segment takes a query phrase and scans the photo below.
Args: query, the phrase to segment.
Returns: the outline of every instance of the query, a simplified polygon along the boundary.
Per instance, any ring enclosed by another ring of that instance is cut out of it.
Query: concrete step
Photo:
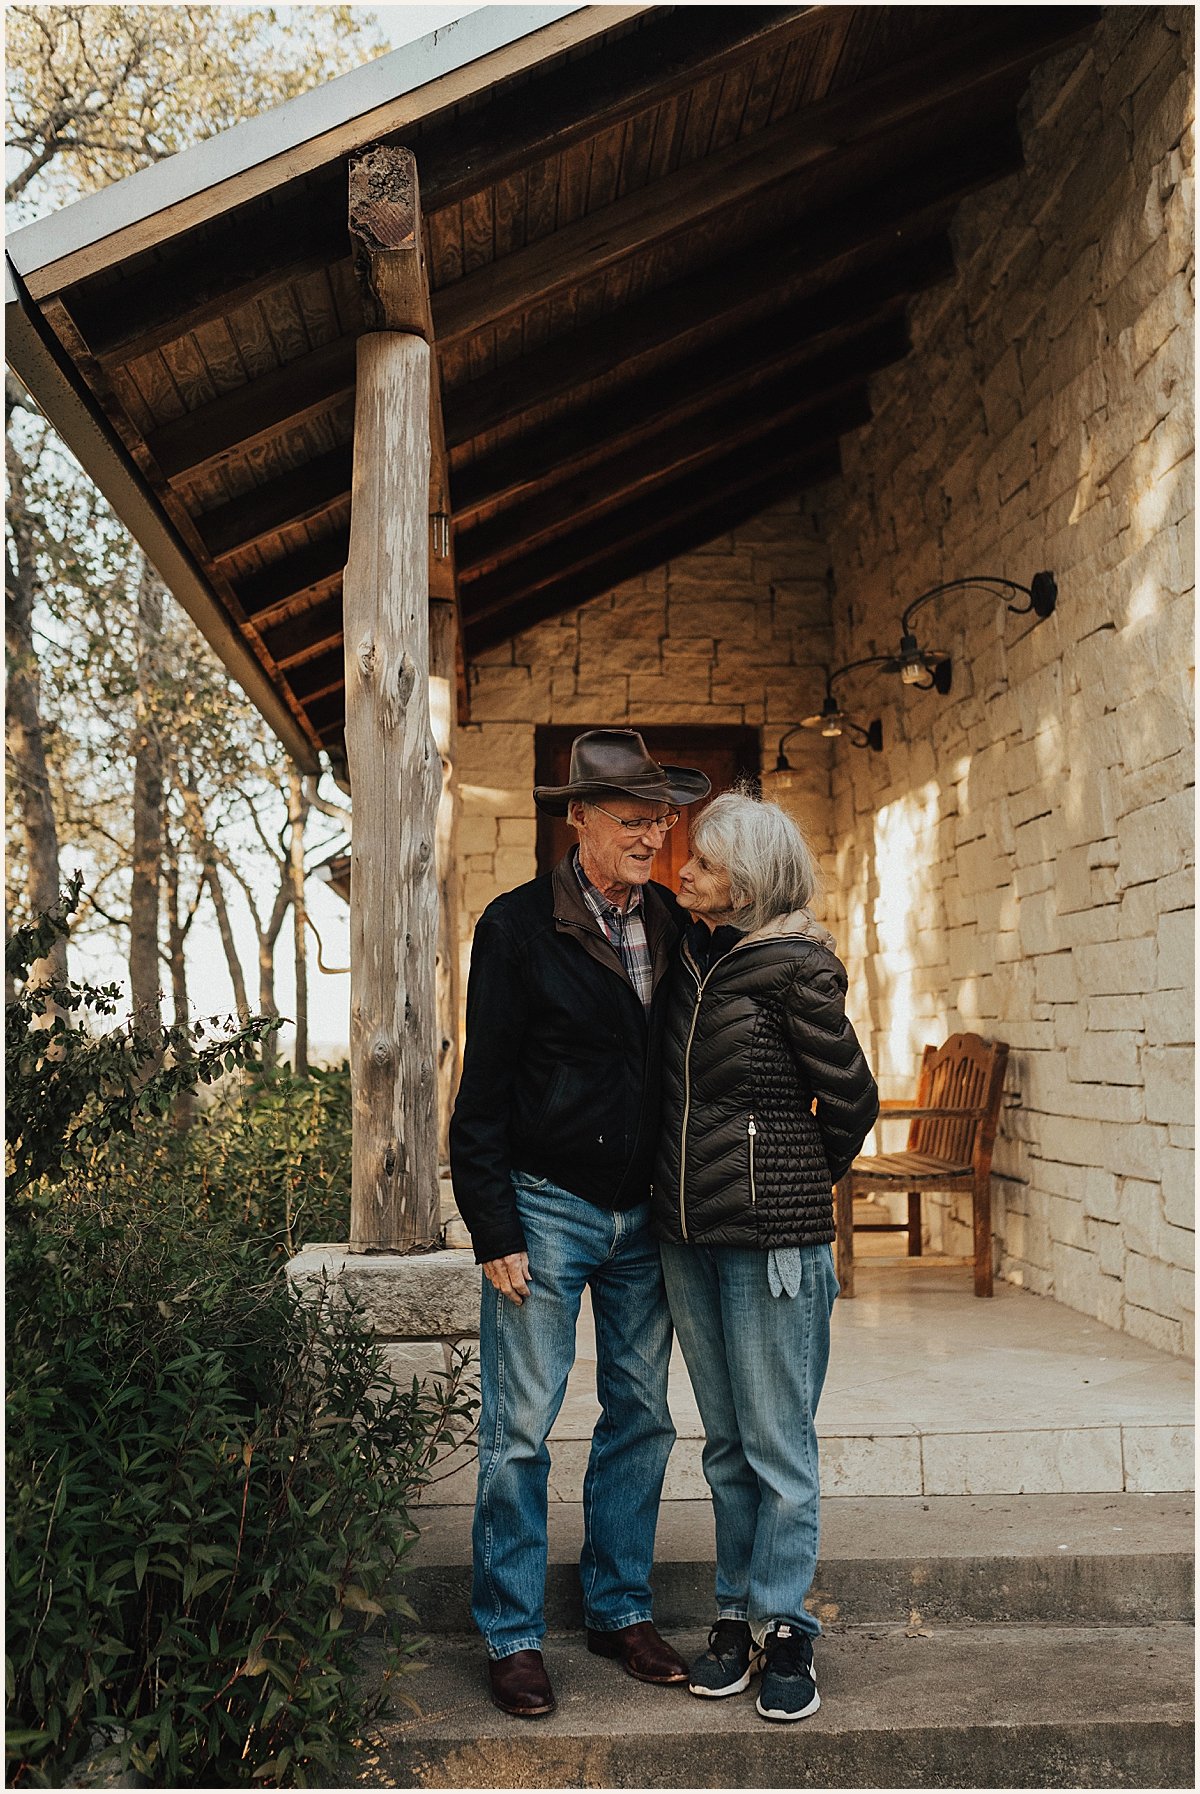
[[[699,1701],[682,1689],[655,1689],[633,1682],[612,1662],[590,1656],[579,1634],[548,1638],[545,1658],[560,1702],[557,1713],[536,1722],[509,1719],[489,1703],[481,1645],[437,1640],[424,1673],[389,1685],[385,1709],[343,1771],[343,1785],[441,1787],[959,1787],[1193,1787],[1193,1631],[1180,1623],[1145,1627],[1011,1626],[835,1627],[818,1646],[816,1662],[823,1707],[803,1723],[773,1725],[758,1718],[751,1693],[719,1701]],[[675,1640],[689,1657],[705,1647],[706,1633],[696,1630]],[[401,1695],[420,1703],[419,1714],[402,1704]]]
[[[822,1503],[822,1551],[810,1606],[823,1623],[906,1622],[915,1611],[926,1621],[1088,1621],[1139,1624],[1193,1617],[1193,1504],[1190,1496],[1110,1495],[1104,1496],[873,1498],[827,1497]],[[656,1621],[664,1631],[708,1623],[712,1613],[715,1551],[711,1504],[707,1501],[664,1501],[657,1534],[654,1577]],[[470,1513],[460,1507],[417,1510],[421,1537],[406,1564],[403,1585],[427,1632],[447,1634],[470,1632]],[[577,1563],[582,1534],[582,1510],[577,1503],[550,1506],[546,1617],[552,1631],[582,1626]]]

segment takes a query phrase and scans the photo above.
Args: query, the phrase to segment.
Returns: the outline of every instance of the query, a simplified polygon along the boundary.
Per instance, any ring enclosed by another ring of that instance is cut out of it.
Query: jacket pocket
[[[757,1127],[754,1115],[750,1113],[747,1123],[748,1168],[750,1199],[752,1208],[756,1208],[757,1202],[756,1161],[756,1151]]]

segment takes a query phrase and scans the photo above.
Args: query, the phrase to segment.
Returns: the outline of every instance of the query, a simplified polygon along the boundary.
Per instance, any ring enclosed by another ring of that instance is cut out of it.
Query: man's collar
[[[643,907],[643,886],[630,886],[630,895],[624,911],[603,893],[589,878],[582,866],[579,849],[577,845],[572,851],[571,862],[581,888],[599,908],[628,916]]]

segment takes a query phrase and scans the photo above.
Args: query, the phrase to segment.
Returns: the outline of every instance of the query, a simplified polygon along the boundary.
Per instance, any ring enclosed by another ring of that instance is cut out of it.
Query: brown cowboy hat
[[[578,735],[572,745],[568,783],[560,787],[536,786],[533,793],[536,804],[550,814],[564,816],[571,799],[592,800],[609,793],[679,806],[700,800],[710,791],[710,780],[697,769],[658,764],[649,755],[639,731],[600,728]]]

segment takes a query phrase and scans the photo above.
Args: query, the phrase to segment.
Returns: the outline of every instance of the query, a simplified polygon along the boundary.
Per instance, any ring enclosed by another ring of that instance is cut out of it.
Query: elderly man
[[[556,1702],[541,1655],[547,1546],[547,1440],[574,1360],[576,1321],[585,1284],[591,1289],[600,1405],[583,1492],[584,1541],[580,1564],[588,1647],[647,1683],[685,1684],[688,1667],[651,1625],[650,1568],[663,1477],[674,1434],[666,1399],[671,1334],[657,1246],[648,1231],[649,1178],[658,1134],[657,1043],[661,1026],[659,991],[686,918],[667,889],[650,881],[654,855],[683,805],[706,796],[710,783],[700,771],[656,764],[634,730],[594,730],[575,739],[566,786],[534,788],[538,806],[571,822],[579,842],[552,872],[494,900],[479,921],[472,952],[463,1074],[450,1132],[454,1193],[482,1269],[480,1469],[474,1526],[473,1615],[487,1646],[492,1700],[507,1714],[531,1718],[551,1712]]]

